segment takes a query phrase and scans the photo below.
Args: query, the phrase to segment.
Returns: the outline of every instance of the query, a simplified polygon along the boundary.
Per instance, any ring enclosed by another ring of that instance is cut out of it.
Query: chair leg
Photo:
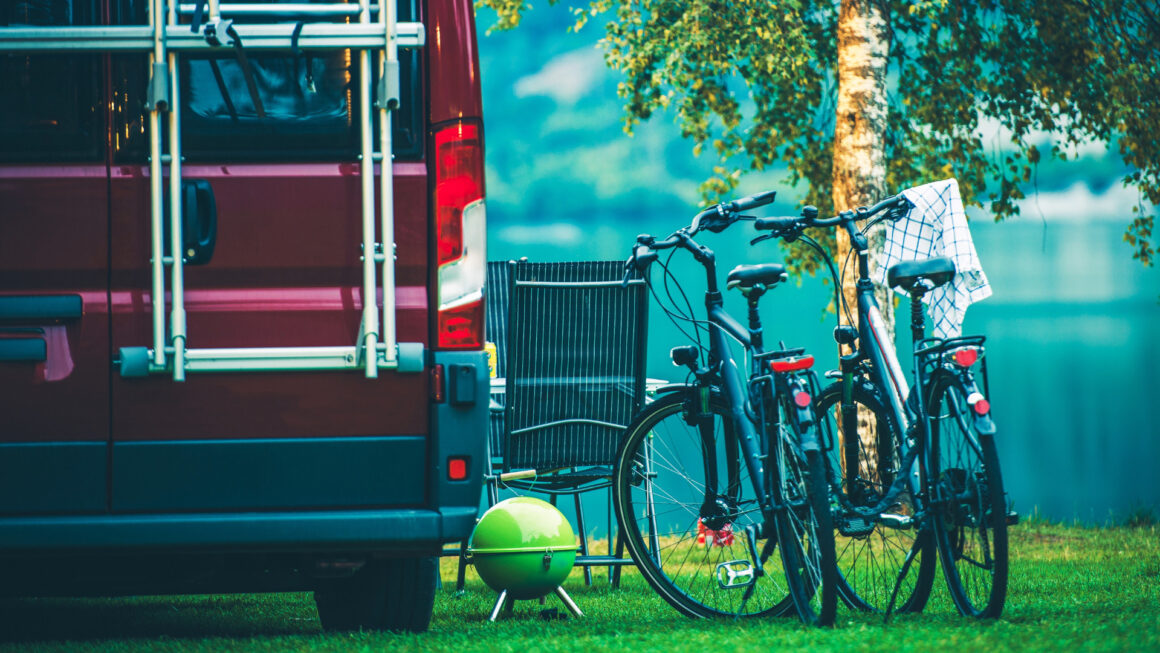
[[[456,594],[462,594],[465,590],[465,573],[467,564],[466,553],[466,542],[461,543],[461,550],[458,561],[456,585]]]
[[[621,573],[622,565],[616,565],[614,569],[610,569],[610,582],[613,588],[619,589],[620,585]],[[615,557],[619,559],[624,557],[624,550],[625,546],[619,530],[616,535],[616,544]]]
[[[587,534],[583,511],[582,502],[580,493],[575,493],[574,498],[575,508],[580,539],[580,555],[585,556],[589,556],[589,551],[587,539]],[[592,586],[592,574],[590,566],[584,565],[583,570],[586,586]]]
[[[614,510],[611,485],[608,490],[608,500],[606,508],[608,543],[608,552],[610,556],[616,557],[620,557],[620,550],[614,551],[614,547],[613,524],[614,518],[613,514]],[[619,583],[619,565],[610,565],[608,569],[608,578],[610,586],[614,587],[618,587]]]
[[[484,481],[486,486],[488,503],[488,507],[494,506],[498,501],[498,481],[492,470],[489,457]],[[466,553],[467,541],[461,542],[461,550],[458,562],[456,589],[457,594],[462,594],[465,589],[465,572],[467,564]]]

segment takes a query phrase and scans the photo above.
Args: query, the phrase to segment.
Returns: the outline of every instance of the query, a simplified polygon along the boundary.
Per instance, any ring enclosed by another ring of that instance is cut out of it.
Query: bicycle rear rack
[[[398,106],[400,95],[398,49],[425,46],[425,31],[422,22],[397,23],[395,1],[319,4],[245,4],[203,0],[184,4],[171,0],[149,0],[148,25],[0,27],[0,52],[137,52],[151,56],[148,92],[150,159],[152,347],[121,348],[121,374],[128,377],[171,371],[174,381],[184,381],[186,372],[217,372],[363,369],[367,378],[377,378],[379,368],[413,373],[423,368],[423,344],[396,342],[392,146],[392,111]],[[362,279],[363,311],[359,333],[353,346],[210,349],[187,349],[183,257],[163,255],[164,166],[168,164],[170,252],[182,251],[182,158],[178,55],[236,47],[241,41],[246,50],[272,51],[349,49],[358,51],[360,157],[363,270]],[[377,152],[372,145],[371,93],[371,50],[378,52],[379,83],[373,92],[380,134]],[[235,25],[228,16],[275,17],[289,14],[304,22],[261,22]],[[380,232],[376,240],[374,205],[374,163],[379,160]],[[169,267],[171,300],[168,338],[166,333],[165,268]],[[178,18],[201,14],[208,7],[204,21],[195,32]],[[169,153],[162,155],[162,114],[168,112]],[[375,301],[381,272],[383,304],[380,322]],[[355,18],[357,22],[305,22],[336,17]]]

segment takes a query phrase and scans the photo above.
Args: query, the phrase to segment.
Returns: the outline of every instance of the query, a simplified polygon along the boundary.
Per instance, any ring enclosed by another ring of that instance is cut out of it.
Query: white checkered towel
[[[952,282],[936,289],[924,297],[936,337],[947,338],[960,336],[966,308],[972,303],[990,296],[992,291],[982,269],[970,234],[956,179],[948,179],[905,190],[902,194],[914,207],[906,217],[889,224],[884,250],[879,257],[874,281],[885,284],[888,268],[900,262],[940,257],[950,258],[956,265],[956,274]]]

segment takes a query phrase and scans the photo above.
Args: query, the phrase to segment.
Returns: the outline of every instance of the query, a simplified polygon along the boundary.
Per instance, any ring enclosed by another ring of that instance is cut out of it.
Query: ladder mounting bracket
[[[233,21],[230,19],[219,19],[205,25],[203,29],[203,35],[206,41],[209,45],[217,47],[222,46],[234,46],[234,41],[231,35]],[[223,42],[222,37],[228,39]]]
[[[150,111],[166,111],[170,103],[169,94],[169,82],[166,62],[153,62],[152,71],[147,91],[146,108]]]
[[[380,77],[376,92],[375,107],[392,111],[398,108],[400,92],[399,61],[384,61],[384,71]]]

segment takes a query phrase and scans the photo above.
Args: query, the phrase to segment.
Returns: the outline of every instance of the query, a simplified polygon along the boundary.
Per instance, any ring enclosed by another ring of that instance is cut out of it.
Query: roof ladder
[[[180,3],[175,0],[149,0],[149,26],[0,27],[0,52],[149,52],[151,77],[147,91],[150,157],[152,347],[130,347],[120,350],[122,376],[172,373],[173,381],[183,381],[187,372],[362,370],[367,378],[376,378],[380,369],[416,372],[423,368],[423,344],[396,342],[392,147],[392,111],[398,107],[400,94],[398,49],[425,46],[425,31],[422,22],[398,23],[395,0],[323,3],[221,3],[217,0]],[[303,24],[296,40],[301,50],[357,50],[361,89],[357,111],[359,124],[363,269],[363,311],[359,335],[352,346],[187,349],[182,256],[164,256],[164,164],[169,165],[171,253],[182,251],[180,83],[177,58],[180,54],[232,46],[240,38],[248,50],[291,51],[296,23],[232,23],[232,17],[275,17],[281,14],[326,19],[346,15],[358,22]],[[379,160],[380,232],[376,240],[374,205],[374,161]],[[195,33],[178,18],[206,12],[206,17]],[[377,153],[372,142],[372,92],[380,133]],[[168,333],[166,329],[165,273],[168,266],[171,298]],[[161,154],[163,114],[168,114],[169,152]],[[371,90],[372,51],[377,53],[378,86]],[[381,316],[375,303],[381,274],[383,301]]]

